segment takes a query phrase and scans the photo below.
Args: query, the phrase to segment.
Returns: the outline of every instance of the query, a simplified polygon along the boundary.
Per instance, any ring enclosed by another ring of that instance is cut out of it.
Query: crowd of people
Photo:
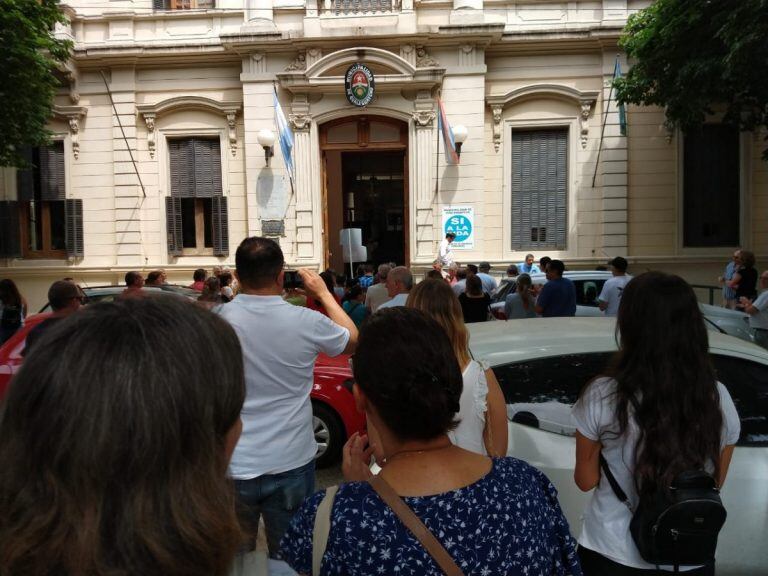
[[[749,322],[753,332],[755,342],[768,350],[768,270],[763,271],[758,280],[758,272],[755,266],[756,262],[754,253],[748,250],[738,249],[733,254],[732,260],[726,265],[723,275],[718,278],[718,282],[722,286],[723,306],[727,308],[744,312],[749,315]],[[758,281],[762,292],[758,295],[757,291]]]
[[[603,375],[586,386],[572,412],[577,429],[575,482],[583,490],[593,490],[579,543],[573,538],[550,480],[530,465],[510,456],[505,398],[493,371],[470,355],[467,322],[486,319],[489,297],[499,287],[488,262],[463,267],[440,258],[427,278],[416,284],[411,269],[396,265],[362,266],[356,278],[341,278],[332,271],[286,270],[282,250],[274,240],[251,236],[238,245],[234,272],[196,270],[193,278],[202,306],[141,290],[166,280],[164,271],[126,274],[126,292],[113,302],[82,306],[82,291],[68,279],[50,286],[51,322],[29,346],[0,414],[0,573],[60,575],[252,575],[256,535],[263,521],[269,554],[302,575],[337,574],[518,574],[612,576],[653,574],[657,568],[643,557],[629,533],[632,514],[602,478],[601,457],[636,505],[668,488],[686,470],[704,470],[722,487],[740,426],[733,403],[708,362],[706,326],[691,286],[678,277],[655,272],[629,277],[625,258],[611,260],[612,275],[599,297],[600,307],[618,318],[620,349]],[[355,406],[366,416],[367,434],[352,434],[344,448],[343,472],[347,483],[333,490],[315,492],[315,444],[310,396],[315,359],[320,355],[350,355]],[[574,315],[576,294],[561,261],[529,257],[506,271],[515,287],[505,303],[511,317]],[[1,281],[2,307],[26,312],[23,298]],[[714,575],[714,562],[708,559],[689,567],[691,575]],[[537,293],[530,277],[543,269],[548,281]]]

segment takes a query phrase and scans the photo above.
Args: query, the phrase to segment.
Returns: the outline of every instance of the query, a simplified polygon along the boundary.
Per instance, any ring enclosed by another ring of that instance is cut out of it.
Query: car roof
[[[474,358],[485,361],[492,366],[534,359],[574,354],[614,352],[618,346],[615,334],[615,317],[569,317],[565,318],[537,318],[503,321],[493,321],[469,324],[470,340],[470,349]],[[724,334],[708,331],[711,352],[744,358],[768,365],[768,351],[752,343]]]

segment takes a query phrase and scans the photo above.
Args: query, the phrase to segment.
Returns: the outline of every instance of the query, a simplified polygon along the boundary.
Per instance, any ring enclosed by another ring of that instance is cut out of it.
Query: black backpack
[[[718,535],[726,519],[727,514],[720,497],[716,482],[711,475],[703,471],[695,470],[682,472],[675,477],[669,486],[650,496],[642,497],[636,509],[632,508],[627,497],[612,474],[605,459],[601,453],[600,463],[607,479],[617,497],[632,513],[630,532],[642,558],[647,562],[656,565],[690,566],[705,565],[714,561]]]

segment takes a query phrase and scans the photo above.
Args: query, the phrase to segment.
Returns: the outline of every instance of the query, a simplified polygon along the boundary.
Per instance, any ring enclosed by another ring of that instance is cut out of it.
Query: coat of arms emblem
[[[371,70],[363,64],[355,63],[347,71],[345,75],[345,91],[348,101],[352,104],[360,107],[367,106],[373,99],[375,89],[374,80],[374,76]]]

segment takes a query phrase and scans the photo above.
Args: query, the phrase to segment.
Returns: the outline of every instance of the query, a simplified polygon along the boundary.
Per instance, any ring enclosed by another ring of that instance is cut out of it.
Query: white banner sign
[[[465,250],[474,249],[474,206],[445,206],[442,208],[443,236],[452,231],[456,236],[451,246],[455,250]]]

